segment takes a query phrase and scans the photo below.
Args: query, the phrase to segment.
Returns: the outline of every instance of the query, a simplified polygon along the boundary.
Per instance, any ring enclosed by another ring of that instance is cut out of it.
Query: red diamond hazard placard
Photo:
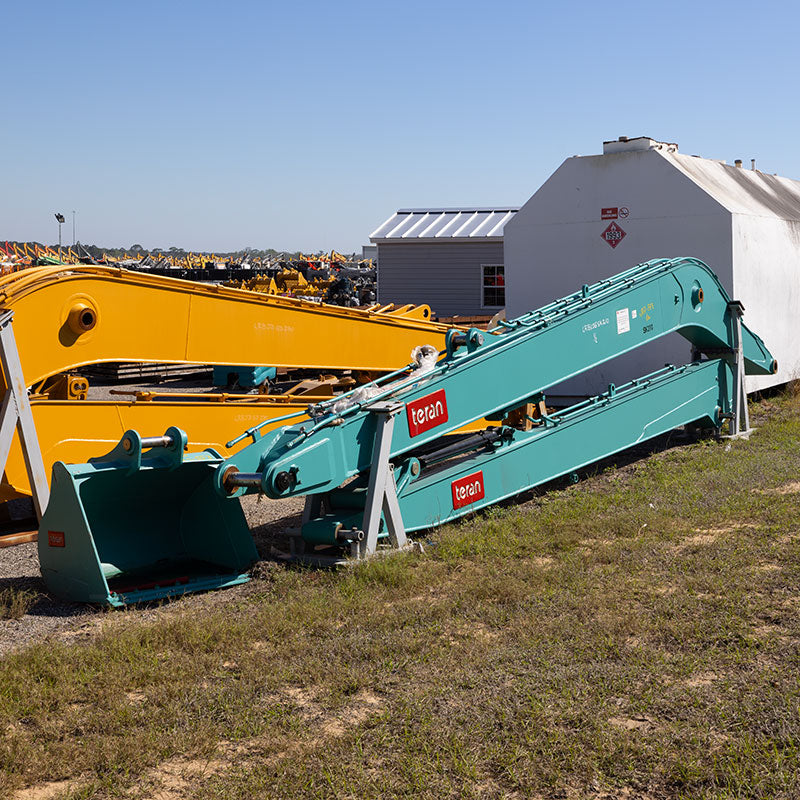
[[[602,232],[601,237],[614,249],[622,240],[626,235],[625,231],[615,222],[613,222]]]

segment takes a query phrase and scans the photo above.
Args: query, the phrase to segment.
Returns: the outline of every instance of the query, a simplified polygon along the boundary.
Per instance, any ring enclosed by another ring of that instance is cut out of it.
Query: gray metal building
[[[378,247],[378,301],[382,303],[428,303],[438,316],[493,314],[506,306],[503,229],[519,208],[503,207],[411,209],[400,209],[370,235],[370,241]]]

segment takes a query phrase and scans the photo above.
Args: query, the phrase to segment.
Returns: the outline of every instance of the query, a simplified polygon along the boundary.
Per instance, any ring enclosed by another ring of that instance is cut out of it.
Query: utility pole
[[[75,235],[76,228],[75,223],[76,215],[76,211],[72,209],[72,237],[73,241],[72,244],[74,248],[76,241],[76,233]]]
[[[64,215],[60,213],[55,213],[55,217],[58,223],[59,240],[58,247],[58,253],[59,261],[61,261],[62,237],[62,225],[65,221]]]

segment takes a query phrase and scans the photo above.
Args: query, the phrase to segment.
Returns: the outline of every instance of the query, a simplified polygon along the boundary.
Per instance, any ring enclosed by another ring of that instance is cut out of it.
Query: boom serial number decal
[[[610,319],[606,317],[587,324],[583,325],[582,332],[586,333],[591,332],[610,323]]]
[[[451,486],[453,505],[454,510],[464,507],[484,498],[485,494],[484,489],[484,480],[482,470],[469,475],[452,482]]]
[[[447,421],[448,415],[445,390],[441,389],[431,394],[409,403],[406,409],[410,437],[414,437]]]

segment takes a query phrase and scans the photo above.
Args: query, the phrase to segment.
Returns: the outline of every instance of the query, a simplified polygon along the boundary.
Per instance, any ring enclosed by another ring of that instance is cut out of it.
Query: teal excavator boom
[[[204,541],[215,537],[203,520],[210,507],[223,509],[245,493],[258,492],[272,498],[306,495],[300,551],[317,560],[325,547],[358,556],[373,553],[382,538],[395,546],[404,546],[407,532],[437,525],[560,476],[678,426],[693,423],[719,430],[727,420],[733,433],[747,426],[744,374],[773,374],[778,366],[760,338],[741,323],[741,305],[731,300],[711,269],[694,258],[649,261],[493,329],[449,332],[445,353],[419,346],[412,364],[371,385],[310,408],[311,421],[290,425],[262,437],[258,426],[242,434],[253,441],[227,460],[213,453],[193,457],[190,465],[169,458],[158,482],[161,489],[170,480],[181,486],[182,509],[201,530]],[[92,528],[103,527],[102,539],[114,542],[130,533],[112,534],[87,502],[92,484],[126,481],[134,481],[137,470],[158,469],[164,460],[151,456],[134,469],[121,450],[95,463],[54,468],[53,490],[40,535],[40,555],[44,577],[64,594],[62,578],[72,570],[62,539],[97,539]],[[560,412],[533,414],[549,387],[669,333],[679,333],[691,343],[694,356],[691,364],[667,367]],[[101,601],[119,603],[138,599],[135,589],[121,592],[100,584]],[[142,574],[143,553],[134,569],[97,560],[130,587],[129,573]],[[498,423],[479,433],[449,436],[466,424],[485,417]],[[217,510],[215,519],[224,516],[226,537],[241,524],[239,517]],[[48,547],[48,530],[57,530],[58,547]],[[191,470],[197,482],[177,479]],[[160,438],[173,443],[175,432]],[[135,443],[139,434],[125,434]]]

